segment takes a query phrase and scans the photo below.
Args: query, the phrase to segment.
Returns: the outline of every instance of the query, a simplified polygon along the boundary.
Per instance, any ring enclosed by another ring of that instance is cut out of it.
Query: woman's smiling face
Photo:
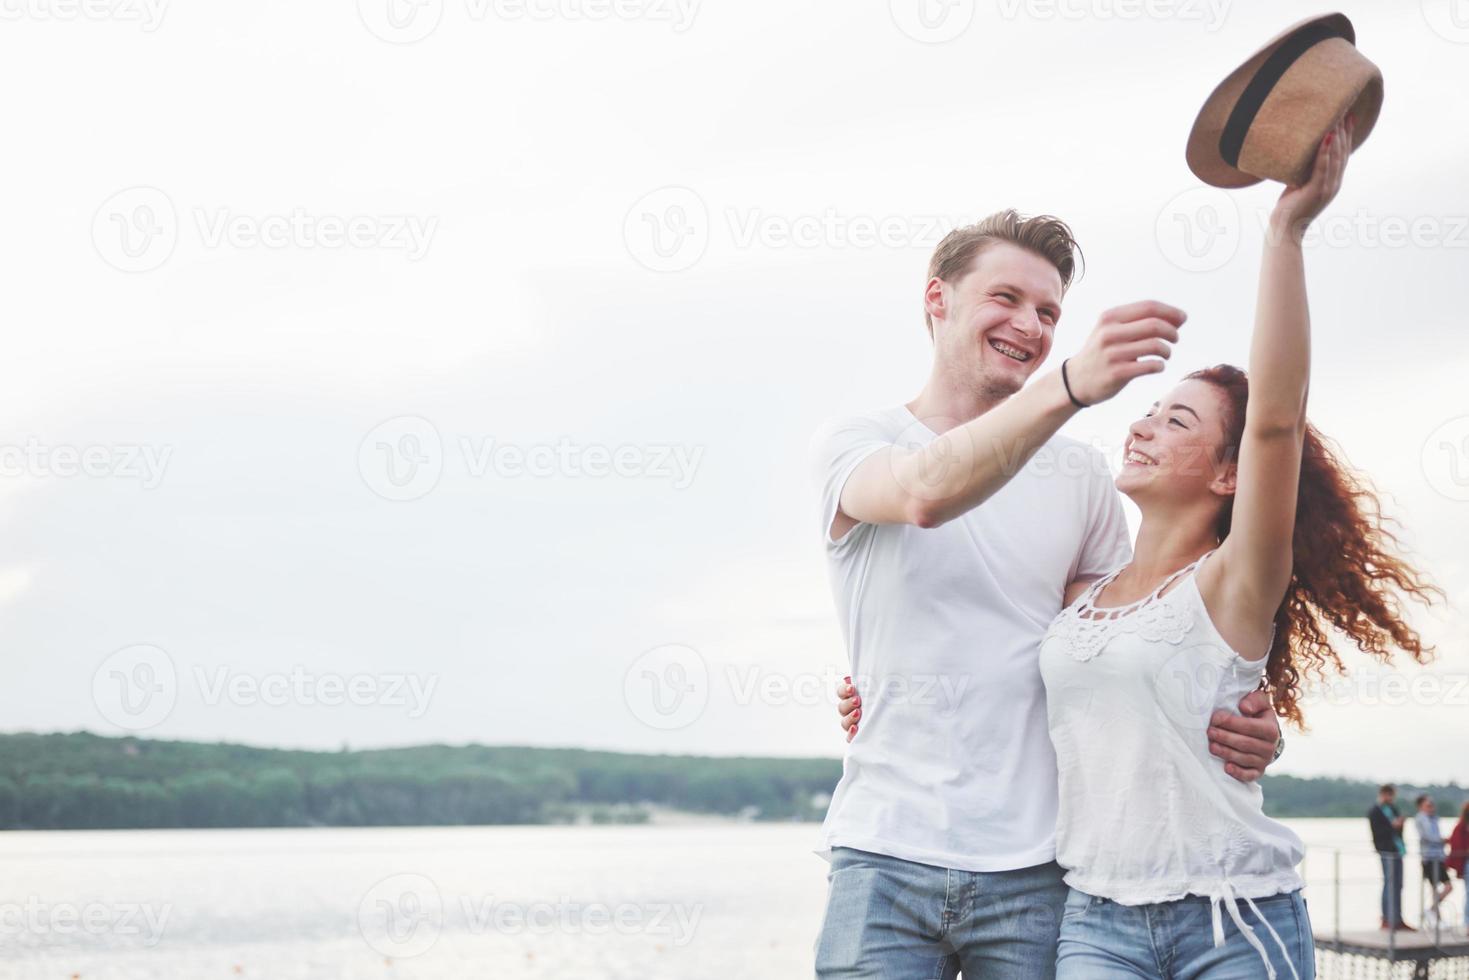
[[[1180,382],[1144,415],[1130,426],[1122,470],[1116,481],[1117,489],[1140,504],[1146,500],[1184,502],[1204,497],[1226,497],[1234,492],[1234,461],[1222,459],[1226,439],[1228,402],[1224,393],[1208,381],[1193,379]]]

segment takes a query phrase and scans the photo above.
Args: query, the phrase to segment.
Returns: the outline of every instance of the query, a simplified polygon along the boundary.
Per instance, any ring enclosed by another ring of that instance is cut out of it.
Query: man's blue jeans
[[[953,980],[962,967],[964,980],[1052,980],[1055,975],[1056,946],[1061,914],[1068,890],[1055,862],[1010,872],[971,872],[951,870],[846,848],[835,848],[832,855],[827,909],[816,951],[816,975],[823,980],[866,978],[873,980]]]
[[[1383,920],[1392,927],[1402,921],[1402,907],[1401,896],[1403,884],[1403,863],[1401,855],[1395,852],[1379,852],[1383,870],[1383,885],[1381,901],[1381,912]]]

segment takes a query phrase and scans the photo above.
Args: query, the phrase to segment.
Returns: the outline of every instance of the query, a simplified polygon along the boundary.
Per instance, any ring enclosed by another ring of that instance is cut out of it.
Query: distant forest
[[[645,821],[652,807],[767,821],[820,820],[842,769],[838,759],[726,758],[627,754],[569,749],[439,745],[363,751],[294,751],[229,744],[105,737],[86,733],[0,735],[0,829],[168,828],[524,824]],[[1285,817],[1362,816],[1376,795],[1374,782],[1267,776],[1263,781],[1267,813]],[[1452,817],[1469,792],[1458,786],[1401,787],[1400,800],[1425,790],[1436,795],[1441,816]]]

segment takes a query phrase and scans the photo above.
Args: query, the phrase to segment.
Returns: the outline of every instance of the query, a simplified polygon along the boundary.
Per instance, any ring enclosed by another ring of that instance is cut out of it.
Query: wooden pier
[[[1451,935],[1447,929],[1436,935],[1431,931],[1397,931],[1390,934],[1387,930],[1331,932],[1316,935],[1314,939],[1318,955],[1318,976],[1323,980],[1342,978],[1406,978],[1410,980],[1469,980],[1469,939],[1461,935]]]

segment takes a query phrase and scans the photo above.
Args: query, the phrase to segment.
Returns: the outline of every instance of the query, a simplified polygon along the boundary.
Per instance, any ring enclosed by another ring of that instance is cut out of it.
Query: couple
[[[1275,207],[1263,261],[1248,373],[1225,365],[1190,373],[1130,427],[1118,489],[1137,503],[1143,517],[1134,548],[1102,455],[1055,433],[1080,409],[1112,397],[1135,378],[1161,371],[1186,315],[1151,300],[1111,309],[1061,368],[1031,379],[1048,355],[1074,268],[1074,240],[1061,220],[1004,212],[947,236],[934,253],[924,299],[934,353],[930,379],[912,403],[826,425],[812,443],[826,556],[856,685],[839,691],[850,745],[822,833],[831,861],[828,902],[815,956],[818,977],[983,980],[1314,976],[1313,943],[1297,866],[1303,845],[1289,829],[1265,817],[1256,780],[1278,751],[1278,715],[1299,724],[1303,674],[1340,665],[1324,634],[1329,624],[1384,660],[1391,644],[1426,657],[1418,636],[1400,617],[1391,589],[1424,597],[1417,574],[1389,551],[1374,501],[1306,421],[1310,335],[1301,236],[1338,192],[1354,132],[1350,119],[1335,124],[1317,150],[1309,181],[1287,187]]]

